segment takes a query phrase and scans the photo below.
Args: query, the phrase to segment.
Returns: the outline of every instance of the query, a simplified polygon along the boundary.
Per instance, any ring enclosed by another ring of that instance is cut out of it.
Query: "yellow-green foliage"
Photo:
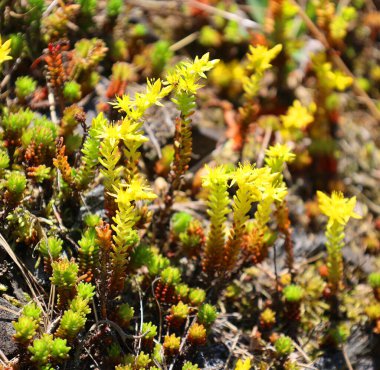
[[[172,101],[176,104],[180,112],[180,116],[176,122],[176,129],[174,141],[174,157],[169,178],[171,185],[171,192],[180,188],[182,178],[186,170],[191,159],[192,149],[192,140],[190,124],[191,124],[191,116],[195,110],[196,104],[195,100],[197,91],[203,86],[199,83],[202,78],[206,78],[205,72],[211,70],[218,60],[209,61],[209,52],[200,58],[196,57],[194,61],[188,61],[180,63],[172,71],[167,74],[166,82],[167,86],[173,93]]]
[[[118,133],[117,136],[123,141],[124,147],[124,151],[127,161],[128,178],[131,179],[137,174],[137,164],[140,157],[139,148],[147,140],[143,135],[142,127],[144,123],[142,119],[147,109],[154,105],[161,105],[160,100],[166,96],[171,90],[171,86],[163,87],[161,79],[157,79],[156,81],[147,80],[147,85],[145,93],[136,93],[133,99],[128,95],[125,95],[121,97],[117,97],[117,101],[114,105],[118,110],[126,114],[121,123],[120,128],[117,129]]]
[[[122,186],[116,189],[115,197],[118,208],[115,216],[113,219],[114,223],[112,227],[115,232],[113,236],[114,242],[113,248],[111,252],[112,276],[111,288],[115,290],[116,292],[121,290],[124,285],[124,280],[126,276],[126,267],[129,249],[138,242],[138,236],[137,232],[134,228],[137,218],[135,203],[137,201],[146,201],[155,199],[156,196],[150,191],[149,187],[136,177],[132,180],[130,184],[124,187]]]
[[[68,358],[68,353],[72,347],[68,347],[66,339],[57,338],[53,338],[52,334],[43,334],[42,337],[34,340],[31,346],[28,347],[28,351],[30,352],[32,361],[40,366],[48,364],[51,361],[58,362],[62,362]]]
[[[56,333],[57,336],[63,338],[68,339],[69,341],[74,339],[77,335],[83,328],[86,322],[86,318],[82,312],[76,312],[71,309],[65,311],[63,315]]]
[[[102,113],[100,113],[97,117],[92,120],[91,127],[88,132],[87,137],[83,145],[81,165],[80,166],[75,177],[75,181],[79,189],[83,189],[87,188],[88,184],[92,181],[95,175],[96,167],[98,163],[100,140],[98,137],[98,132],[103,130],[107,122]]]
[[[222,268],[230,270],[235,266],[236,260],[241,246],[246,224],[249,218],[248,213],[250,210],[253,202],[259,202],[268,199],[273,199],[264,196],[265,191],[269,191],[269,194],[274,197],[277,196],[274,189],[271,188],[274,176],[268,167],[264,167],[259,169],[249,164],[245,164],[239,166],[233,175],[233,183],[236,183],[238,187],[236,193],[233,198],[233,223],[226,243],[224,249]],[[256,218],[259,223],[267,223],[267,210],[270,209],[267,202],[258,205],[258,209]]]
[[[36,331],[38,327],[38,322],[31,317],[25,316],[20,316],[18,320],[19,321],[13,322],[13,326],[15,330],[14,338],[16,342],[23,344],[30,342],[35,335],[36,335]]]
[[[207,174],[203,177],[202,182],[203,187],[208,190],[207,213],[210,218],[210,227],[207,238],[204,254],[203,265],[203,269],[209,273],[220,265],[222,258],[222,253],[225,240],[225,234],[227,215],[230,211],[229,205],[230,201],[228,191],[228,183],[230,176],[225,166],[217,166],[219,167],[211,168],[207,167]]]
[[[247,55],[248,61],[247,68],[251,75],[243,77],[243,88],[245,92],[246,98],[250,100],[256,97],[258,93],[260,87],[260,83],[263,77],[265,71],[269,69],[272,65],[270,64],[273,59],[280,53],[282,49],[282,45],[279,44],[270,49],[265,46],[261,45],[255,46],[250,46],[249,52]]]
[[[249,218],[248,214],[254,202],[258,203],[254,217],[253,232],[257,233],[263,237],[270,219],[271,207],[274,202],[282,203],[287,193],[286,185],[283,180],[282,172],[285,163],[293,160],[295,156],[287,146],[279,144],[268,149],[266,153],[266,167],[256,169],[254,165],[248,164],[241,165],[234,171],[228,172],[224,166],[219,166],[212,169],[207,168],[207,172],[203,179],[203,185],[208,191],[208,213],[210,217],[210,229],[207,238],[203,261],[203,269],[211,275],[215,269],[223,274],[234,268],[243,242],[243,237],[246,232],[246,225]],[[225,237],[226,217],[230,210],[229,206],[228,183],[231,178],[231,185],[237,185],[237,189],[232,201],[233,223],[226,242]]]
[[[74,286],[77,280],[77,276],[79,268],[75,262],[66,259],[62,259],[52,263],[53,273],[50,279],[54,285],[60,288],[66,289]]]
[[[103,167],[100,171],[104,177],[104,181],[103,183],[106,191],[111,192],[113,191],[115,187],[118,187],[120,179],[120,172],[122,171],[122,167],[117,165],[121,157],[121,154],[118,147],[120,140],[120,131],[121,125],[115,124],[107,123],[101,132],[99,132],[99,137],[103,139],[101,143],[100,149],[100,153],[99,162]]]
[[[350,218],[361,218],[358,214],[354,212],[356,201],[356,197],[348,198],[344,198],[344,195],[340,192],[333,192],[330,197],[322,192],[317,192],[319,207],[322,213],[328,217],[328,221],[326,229],[326,244],[328,255],[328,259],[327,263],[328,267],[328,278],[333,292],[338,292],[343,276],[343,262],[341,250],[344,245],[344,238],[345,236],[344,229]]]
[[[46,239],[48,240],[43,240],[41,241],[39,246],[39,250],[42,256],[49,259],[54,260],[58,259],[62,250],[63,241],[59,238],[52,236],[48,238]]]

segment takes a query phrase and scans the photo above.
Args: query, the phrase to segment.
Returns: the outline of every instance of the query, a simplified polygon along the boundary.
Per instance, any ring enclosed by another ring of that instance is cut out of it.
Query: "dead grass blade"
[[[0,244],[19,269],[25,281],[29,288],[31,294],[33,298],[38,305],[44,313],[46,312],[45,305],[44,301],[39,298],[46,294],[44,290],[33,275],[22,262],[17,257],[10,246],[4,238],[0,232]]]

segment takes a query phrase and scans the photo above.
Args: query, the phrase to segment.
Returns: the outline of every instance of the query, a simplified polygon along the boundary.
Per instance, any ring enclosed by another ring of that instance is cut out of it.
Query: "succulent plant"
[[[31,77],[27,76],[21,76],[20,78],[19,76],[15,82],[15,92],[17,97],[21,100],[23,100],[29,96],[36,90],[37,84]]]
[[[274,345],[277,353],[280,357],[288,357],[294,350],[294,346],[291,338],[286,336],[280,336],[276,341]]]
[[[188,333],[188,341],[192,344],[197,346],[205,344],[207,339],[206,329],[205,328],[202,324],[195,323],[190,326]]]
[[[69,81],[71,82],[66,82],[63,88],[63,94],[67,101],[71,103],[78,101],[81,97],[81,85],[74,81]]]
[[[174,355],[178,353],[180,346],[181,338],[176,336],[175,334],[171,334],[170,336],[168,335],[165,336],[163,346],[165,354],[170,355]]]
[[[128,303],[124,303],[117,307],[116,313],[118,322],[119,322],[122,327],[128,327],[130,322],[134,316],[134,308],[129,305]]]
[[[204,325],[206,327],[210,327],[215,321],[217,317],[217,311],[215,307],[211,305],[206,303],[206,304],[201,305],[198,310],[197,316],[199,323]]]

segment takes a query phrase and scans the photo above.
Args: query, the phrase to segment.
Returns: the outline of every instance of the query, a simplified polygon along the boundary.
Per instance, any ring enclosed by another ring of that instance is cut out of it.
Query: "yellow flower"
[[[266,154],[265,159],[265,163],[271,168],[273,173],[276,172],[282,173],[284,162],[291,163],[295,158],[295,154],[291,152],[290,148],[287,145],[278,143],[274,146],[268,148],[265,153]]]
[[[263,199],[268,199],[275,200],[279,202],[282,202],[285,198],[287,194],[287,189],[285,184],[281,183],[276,186],[272,184],[266,188],[264,192],[263,193]]]
[[[339,70],[333,70],[333,67],[331,63],[325,61],[325,55],[319,54],[312,58],[314,66],[314,70],[316,71],[319,82],[324,88],[331,89],[336,89],[340,91],[344,91],[345,90],[352,85],[353,81],[351,77],[346,75]]]
[[[131,183],[127,185],[124,189],[122,187],[116,188],[116,194],[112,194],[116,199],[116,203],[128,204],[133,201],[146,200],[153,200],[157,197],[151,190],[149,186],[145,184],[143,180],[138,178],[134,178]]]
[[[199,77],[203,78],[207,78],[204,72],[206,72],[212,69],[219,61],[218,59],[213,60],[209,61],[209,53],[205,53],[200,59],[197,55],[193,62],[184,62],[183,65],[192,73],[196,73]]]
[[[231,178],[231,174],[226,165],[220,165],[213,167],[211,167],[206,164],[205,167],[205,175],[202,176],[202,182],[203,186],[208,187],[212,184],[214,184],[222,180],[226,181],[226,182]]]
[[[200,58],[196,57],[193,61],[185,61],[176,66],[175,69],[167,74],[165,84],[169,86],[168,88],[175,88],[177,93],[195,94],[202,86],[202,85],[198,83],[201,78],[206,78],[205,72],[211,70],[220,60],[209,60],[209,53],[207,53]]]
[[[231,175],[232,179],[232,185],[236,183],[240,189],[245,189],[250,192],[250,197],[252,202],[260,201],[263,197],[263,193],[270,187],[274,179],[274,175],[273,175],[268,167],[255,168],[255,166],[248,163],[240,164],[236,171]]]
[[[235,368],[235,370],[250,370],[251,368],[251,362],[249,358],[248,358],[243,362],[240,358],[237,362]]]
[[[248,60],[248,69],[252,70],[256,73],[262,73],[266,70],[270,68],[271,66],[270,62],[279,54],[282,49],[282,45],[280,43],[269,50],[266,46],[260,45],[253,47],[251,44],[249,48],[250,53],[247,54]]]
[[[334,76],[335,88],[340,91],[344,91],[345,90],[352,85],[353,81],[353,79],[349,76],[346,75],[339,71],[335,71]]]
[[[116,98],[116,102],[111,102],[111,106],[112,105],[117,109],[120,111],[128,112],[131,109],[132,103],[129,95],[124,95],[120,97],[118,95]]]
[[[4,62],[13,58],[9,55],[11,51],[11,40],[9,40],[5,41],[2,45],[1,34],[0,37],[0,65]]]
[[[251,99],[255,98],[258,93],[260,87],[260,83],[263,77],[264,72],[272,66],[271,61],[279,54],[282,49],[282,45],[280,43],[269,50],[266,46],[260,45],[253,47],[251,44],[247,56],[248,61],[246,69],[252,74],[249,76],[243,76],[242,81],[243,88],[246,94],[246,98]]]
[[[285,129],[299,129],[301,130],[306,128],[309,124],[313,122],[314,118],[311,113],[311,109],[309,109],[301,105],[301,103],[299,100],[295,100],[292,106],[288,108],[286,115],[281,115],[281,121]]]
[[[117,124],[115,125],[109,124],[104,127],[98,130],[98,134],[97,137],[102,139],[106,139],[110,140],[111,147],[112,146],[113,146],[120,140],[121,136],[120,132],[121,126]]]
[[[331,225],[336,222],[342,225],[346,225],[348,221],[351,217],[354,218],[359,219],[362,217],[353,211],[356,204],[356,197],[349,198],[345,198],[342,192],[333,191],[330,197],[319,190],[317,193],[319,206],[320,210],[324,214],[329,218],[328,225]]]

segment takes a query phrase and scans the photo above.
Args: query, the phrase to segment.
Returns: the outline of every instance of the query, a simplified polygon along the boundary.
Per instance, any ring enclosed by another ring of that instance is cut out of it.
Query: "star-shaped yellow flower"
[[[1,35],[0,38],[0,65],[4,62],[13,58],[9,55],[11,51],[11,40],[8,40],[3,43],[2,44]]]
[[[295,100],[292,106],[288,108],[286,115],[280,116],[283,125],[285,129],[299,129],[301,130],[306,128],[309,124],[313,122],[314,118],[310,111],[307,107],[303,106],[299,100]]]
[[[319,190],[317,193],[318,199],[319,207],[322,213],[326,215],[329,219],[328,224],[331,225],[336,222],[342,225],[346,225],[350,218],[360,219],[362,217],[353,211],[356,204],[356,197],[349,198],[345,198],[342,192],[333,191],[330,197]]]

